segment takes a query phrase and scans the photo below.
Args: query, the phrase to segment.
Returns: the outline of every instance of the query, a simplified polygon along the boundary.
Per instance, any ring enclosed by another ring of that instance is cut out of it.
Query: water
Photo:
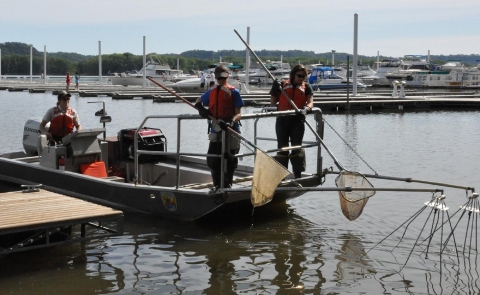
[[[460,255],[460,265],[454,253],[453,242],[449,244],[439,264],[439,241],[435,235],[427,259],[421,248],[415,248],[405,268],[400,272],[428,215],[423,214],[409,226],[403,242],[390,252],[399,241],[398,233],[361,258],[365,253],[421,208],[431,194],[378,192],[369,201],[361,217],[350,223],[341,213],[337,194],[313,192],[272,208],[257,208],[252,214],[234,215],[188,223],[162,220],[146,215],[125,213],[125,235],[62,246],[11,254],[0,260],[0,294],[288,294],[471,294],[480,292],[477,254]],[[480,111],[438,111],[434,112],[335,114],[325,115],[325,119],[379,174],[429,180],[478,187],[478,165],[480,157],[480,130],[476,124]],[[120,129],[137,127],[145,115],[191,113],[196,112],[183,103],[158,104],[148,100],[124,100],[114,101],[107,97],[83,98],[73,95],[70,103],[79,113],[83,128],[102,127],[94,113],[102,104],[88,104],[87,101],[106,101],[106,108],[113,121],[107,124],[107,136],[115,136]],[[0,153],[22,149],[21,136],[25,121],[30,118],[41,118],[57,99],[49,93],[35,94],[0,91],[0,133],[2,137]],[[340,162],[349,169],[373,173],[327,126],[325,130],[325,141]],[[182,124],[182,131],[189,136],[181,142],[190,151],[207,151],[206,126],[197,122]],[[452,215],[466,200],[463,190],[445,189],[446,201]],[[171,149],[176,146],[176,131],[174,122],[163,120],[146,125],[161,128],[166,135]],[[379,180],[373,180],[374,186],[421,187],[425,185]],[[463,245],[466,223],[464,219],[455,231],[457,244]],[[275,124],[271,120],[260,130],[261,136],[271,136]],[[313,173],[315,157],[307,153],[307,170]],[[242,129],[245,136],[250,136],[253,122],[244,122]],[[334,166],[333,161],[324,152],[324,167]],[[334,186],[334,175],[329,175],[324,186]],[[272,148],[273,143],[267,142],[265,149]],[[257,111],[246,107],[245,112]],[[431,220],[426,227],[428,232],[431,226]],[[311,134],[306,140],[315,140]]]

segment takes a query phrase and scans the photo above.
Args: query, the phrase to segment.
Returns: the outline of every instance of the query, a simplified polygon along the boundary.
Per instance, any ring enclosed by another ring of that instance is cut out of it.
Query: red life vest
[[[54,116],[50,123],[50,127],[49,131],[53,136],[62,137],[67,135],[73,132],[74,126],[74,116],[73,109],[69,107],[65,112],[61,112],[61,110],[57,107],[53,107]]]
[[[228,85],[222,86],[219,90],[218,86],[210,90],[209,106],[209,110],[214,118],[226,121],[231,121],[235,114],[235,109],[232,95],[232,91],[236,88],[231,85],[226,84]]]
[[[70,75],[67,75],[66,78],[66,82],[68,85],[71,81]]]
[[[306,104],[307,99],[306,94],[306,83],[302,81],[302,84],[295,87],[287,80],[283,87],[283,89],[288,96],[295,104],[299,109],[303,109]],[[282,92],[280,95],[278,105],[278,111],[285,111],[293,109],[292,105],[288,101]]]

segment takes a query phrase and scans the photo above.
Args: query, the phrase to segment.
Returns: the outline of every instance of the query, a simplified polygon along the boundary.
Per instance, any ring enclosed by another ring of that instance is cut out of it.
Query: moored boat
[[[342,89],[353,88],[353,81],[347,84],[347,80],[343,77],[336,75],[335,70],[330,67],[316,67],[318,68],[313,68],[308,76],[308,81],[312,86],[313,90],[321,90]],[[357,82],[357,89],[363,89],[367,87],[364,83]]]
[[[362,77],[362,80],[365,84],[373,86],[390,86],[391,84],[389,80],[385,76],[387,73],[394,72],[404,69],[404,65],[402,60],[398,59],[385,59],[380,62],[376,71],[376,74]]]
[[[289,74],[291,70],[291,67],[289,63],[284,63],[281,61],[272,61],[266,60],[265,66],[273,76],[275,78],[279,81],[289,79]],[[270,84],[274,82],[269,76],[262,66],[260,66],[258,62],[254,63],[251,63],[249,72],[248,77],[249,81],[247,82],[250,84]],[[246,75],[245,71],[238,73],[238,78],[241,83],[246,83]]]
[[[171,69],[171,67],[167,64],[162,64],[158,58],[158,56],[156,62],[151,55],[150,60],[146,62],[146,66],[139,71],[134,73],[127,73],[129,74],[121,73],[119,74],[115,73],[111,76],[109,78],[112,84],[113,85],[136,86],[142,86],[144,82],[143,75],[144,71],[147,77],[148,76],[165,81],[179,81],[187,79],[192,78],[192,75],[184,74],[182,70]],[[147,79],[146,81],[147,85],[149,82]]]

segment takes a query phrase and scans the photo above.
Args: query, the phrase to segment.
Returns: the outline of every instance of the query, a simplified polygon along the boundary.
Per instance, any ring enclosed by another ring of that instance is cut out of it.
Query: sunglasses
[[[302,78],[305,78],[305,75],[300,74],[296,74],[296,77],[304,79]]]
[[[66,101],[70,101],[70,98],[63,98],[60,100]]]
[[[216,79],[219,80],[223,80],[227,78],[223,77],[217,77]]]

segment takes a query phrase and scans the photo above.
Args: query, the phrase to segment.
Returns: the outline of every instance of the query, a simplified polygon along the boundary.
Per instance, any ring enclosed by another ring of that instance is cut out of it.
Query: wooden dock
[[[86,240],[91,239],[123,234],[123,212],[107,207],[59,194],[39,189],[34,186],[28,186],[27,190],[0,193],[0,255],[15,252]],[[110,228],[113,224],[116,228]]]

